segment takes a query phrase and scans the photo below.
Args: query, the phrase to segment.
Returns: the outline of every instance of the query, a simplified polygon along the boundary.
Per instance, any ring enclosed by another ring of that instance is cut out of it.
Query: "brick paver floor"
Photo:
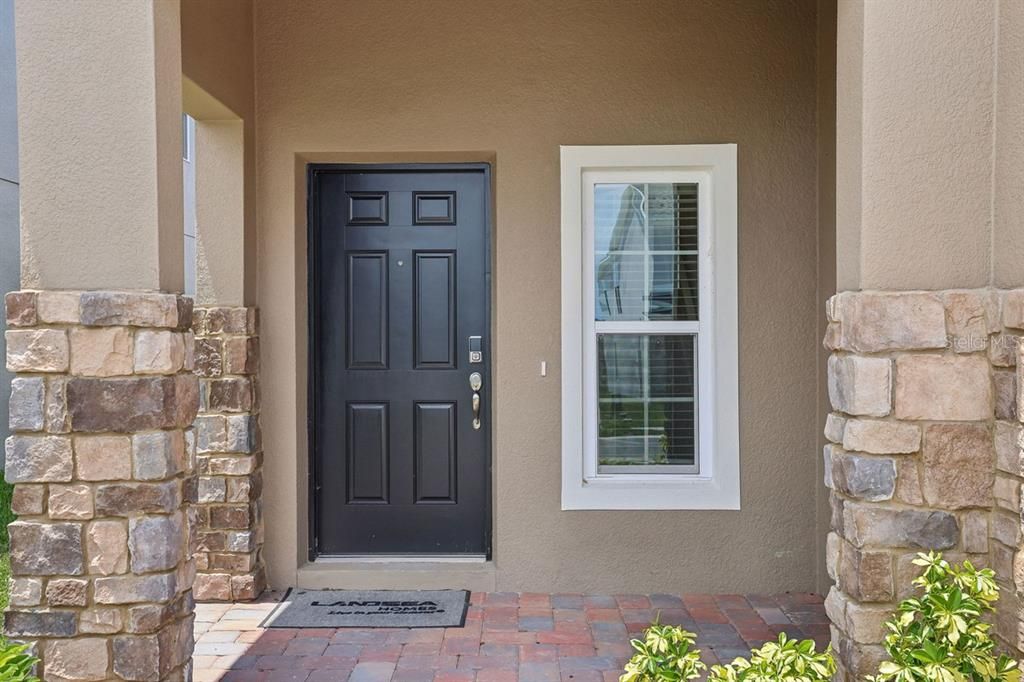
[[[627,641],[660,616],[660,622],[678,624],[696,632],[706,663],[726,662],[784,631],[795,638],[812,637],[824,648],[830,634],[820,596],[803,593],[772,595],[618,595],[473,593],[465,627],[438,629],[260,629],[259,624],[275,604],[275,594],[249,604],[199,604],[196,609],[195,682],[248,682],[252,681],[451,682],[559,681],[596,682],[616,680],[631,650]]]

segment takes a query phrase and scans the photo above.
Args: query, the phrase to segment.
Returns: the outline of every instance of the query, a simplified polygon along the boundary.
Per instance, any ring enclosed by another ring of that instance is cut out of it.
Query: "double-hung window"
[[[737,234],[736,149],[734,145],[684,145],[678,146],[562,147],[562,509],[736,509],[740,508],[737,400]]]

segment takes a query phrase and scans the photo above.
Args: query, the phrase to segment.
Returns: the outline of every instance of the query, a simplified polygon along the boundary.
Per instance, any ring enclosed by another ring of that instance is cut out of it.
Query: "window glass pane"
[[[681,321],[696,321],[699,314],[697,280],[697,185],[693,183],[657,184],[595,184],[595,320],[600,321],[674,320]]]
[[[598,463],[603,471],[640,467],[653,472],[674,470],[656,467],[667,465],[695,467],[696,463],[695,358],[695,335],[657,335],[599,334],[597,338],[598,384]]]

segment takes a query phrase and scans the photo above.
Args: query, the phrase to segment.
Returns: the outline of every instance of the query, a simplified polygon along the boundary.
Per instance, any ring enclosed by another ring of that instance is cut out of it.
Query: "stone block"
[[[972,507],[989,507],[992,503],[992,490],[994,475],[992,464],[994,448],[992,434],[986,426],[967,424],[933,424],[926,427],[922,459],[922,486],[925,498],[930,506],[946,509],[960,509]]]
[[[45,593],[47,602],[51,607],[68,606],[85,606],[87,602],[88,581],[80,579],[63,578],[65,579],[51,579],[47,584]]]
[[[93,496],[91,487],[87,484],[51,484],[49,488],[48,509],[49,518],[60,520],[86,520],[92,518],[94,514]]]
[[[6,440],[5,478],[10,483],[52,482],[66,482],[71,480],[73,475],[73,460],[71,438],[64,436],[43,436],[13,435]]]
[[[160,480],[172,477],[183,471],[185,467],[185,445],[182,431],[177,430],[139,433],[132,436],[132,457],[134,477],[139,480]]]
[[[79,629],[81,633],[102,634],[113,634],[121,631],[123,626],[123,619],[120,611],[115,608],[92,608],[80,611],[79,624]]]
[[[1007,420],[1017,420],[1017,383],[1015,371],[994,371],[993,378],[995,405],[995,413],[996,419]]]
[[[891,361],[884,358],[870,358],[848,355],[833,355],[828,359],[828,388],[830,400],[834,409],[850,415],[882,417],[890,413],[892,405],[891,382]]]
[[[224,365],[226,373],[238,375],[254,375],[258,372],[259,364],[259,352],[258,339],[254,337],[231,337],[224,340]]]
[[[71,432],[70,421],[70,416],[67,409],[67,398],[66,394],[67,380],[65,376],[46,377],[45,422],[46,432],[63,434]]]
[[[6,636],[18,638],[25,637],[54,637],[58,638],[73,637],[77,632],[77,614],[73,611],[8,611],[4,614],[5,618],[4,632]]]
[[[121,435],[109,436],[101,435],[75,436],[73,441],[78,477],[87,481],[106,481],[131,479],[132,474],[132,442],[130,437]]]
[[[213,529],[227,529],[248,530],[252,522],[249,507],[248,505],[218,505],[210,509],[210,527]]]
[[[16,607],[35,606],[40,605],[42,601],[43,587],[43,582],[40,578],[22,577],[11,578],[9,584],[9,604]]]
[[[202,338],[196,337],[194,344],[194,371],[199,377],[211,378],[221,376],[223,372],[223,340],[214,338]]]
[[[826,422],[824,432],[826,439],[834,443],[842,443],[844,434],[845,426],[847,420],[843,417],[834,413],[829,413],[826,418]]]
[[[15,377],[11,382],[11,392],[9,406],[9,425],[12,431],[41,431],[44,427],[45,384],[42,377]]]
[[[227,427],[227,440],[225,452],[240,453],[248,453],[255,452],[260,444],[258,423],[256,415],[230,415],[226,417]]]
[[[988,360],[978,356],[905,355],[896,358],[895,413],[898,418],[909,420],[959,421],[986,420],[993,416],[993,390]]]
[[[234,575],[230,578],[232,594],[232,599],[236,601],[246,601],[254,599],[260,595],[265,588],[265,580],[263,576],[262,570],[258,569],[254,574],[240,575]]]
[[[133,350],[131,332],[125,327],[110,327],[108,328],[75,328],[70,331],[71,361],[70,366],[72,374],[80,376],[103,377],[131,375],[133,370]]]
[[[95,681],[108,679],[107,671],[110,663],[106,638],[87,637],[69,640],[49,640],[43,646],[46,678],[56,680]]]
[[[162,679],[160,660],[160,647],[157,635],[123,635],[113,638],[113,669],[120,679],[142,682],[154,682]]]
[[[261,473],[257,472],[249,476],[235,477],[230,477],[226,479],[226,494],[225,501],[231,503],[243,502],[260,499],[262,492],[262,478]]]
[[[998,305],[993,305],[992,297],[985,291],[956,291],[943,293],[942,297],[945,308],[946,326],[950,346],[956,353],[970,353],[984,351],[988,344],[988,336],[991,316],[998,311]],[[998,314],[994,315],[998,323]]]
[[[242,456],[203,456],[198,458],[197,464],[201,474],[231,476],[243,476],[251,473],[255,470],[258,461],[256,457],[244,455]]]
[[[1010,512],[1017,513],[1021,512],[1021,485],[1019,479],[1003,475],[997,475],[992,489],[992,495],[994,500],[995,506]]]
[[[859,549],[847,543],[843,543],[838,571],[839,584],[844,593],[861,602],[890,602],[894,596],[894,572],[892,555],[886,551],[872,551]]]
[[[917,452],[920,448],[921,432],[917,425],[891,421],[851,419],[846,422],[842,440],[844,450],[878,454],[904,454]]]
[[[1011,548],[1016,548],[1020,546],[1021,534],[1021,521],[1019,515],[1013,515],[1013,516],[996,511],[991,514],[991,538]]]
[[[92,326],[125,326],[174,328],[178,327],[179,309],[178,297],[174,294],[127,292],[106,292],[98,291],[82,293],[80,300],[80,320],[83,325]]]
[[[21,372],[28,373],[67,372],[69,365],[69,346],[66,331],[56,329],[28,329],[22,330],[15,329],[5,331],[6,347],[6,366],[8,371],[15,373]]]
[[[11,511],[19,516],[27,516],[43,514],[45,510],[46,496],[46,489],[44,485],[18,484],[14,489],[11,500]]]
[[[40,322],[54,324],[77,324],[79,320],[79,310],[80,292],[68,291],[39,291],[37,299],[37,314]]]
[[[885,622],[892,616],[893,610],[892,605],[880,606],[863,604],[850,600],[847,605],[846,612],[846,632],[853,641],[863,644],[876,644],[882,641],[886,633]]]
[[[38,297],[37,292],[27,291],[16,291],[5,294],[6,326],[11,327],[33,326],[38,323],[37,303]]]
[[[127,483],[100,485],[96,487],[95,496],[96,513],[102,516],[127,516],[139,513],[172,513],[177,510],[181,503],[181,497],[177,482],[172,480],[164,483]]]
[[[989,513],[985,511],[972,511],[961,515],[961,546],[964,551],[970,553],[988,553],[989,527]]]
[[[213,379],[208,384],[208,410],[219,412],[249,412],[253,407],[252,383],[246,378],[231,377],[233,378]]]
[[[227,601],[231,600],[231,588],[230,575],[225,573],[197,574],[193,590],[196,601]]]
[[[105,577],[94,579],[94,598],[97,603],[104,604],[124,604],[156,602],[165,604],[176,596],[177,584],[174,573],[163,573],[138,576],[130,575]]]
[[[196,447],[197,453],[224,452],[227,447],[227,422],[225,416],[215,415],[198,417],[195,421]]]
[[[924,505],[924,500],[918,463],[915,458],[905,458],[897,462],[897,478],[894,499],[905,504],[914,505]]]
[[[162,376],[119,379],[73,378],[68,382],[67,397],[72,426],[76,431],[129,433],[155,429],[184,428],[191,424],[198,408],[198,390],[194,377],[180,375],[175,377]]]
[[[1018,350],[1020,343],[1020,337],[1014,334],[1002,333],[991,337],[988,350],[989,360],[993,366],[1011,368],[1016,365]]]
[[[959,539],[959,527],[956,517],[948,512],[910,509],[899,509],[849,502],[844,505],[843,534],[855,547],[903,547],[942,550],[954,547]]]
[[[82,525],[77,523],[49,523],[19,520],[9,524],[11,572],[15,576],[81,575],[84,570],[84,556],[82,538]]]
[[[226,481],[224,477],[199,476],[198,479],[198,502],[203,503],[211,503],[224,502],[226,499]]]
[[[178,513],[171,516],[143,516],[129,519],[129,547],[132,571],[136,574],[174,569],[182,559],[182,552],[185,541],[182,515]]]
[[[144,330],[136,333],[135,340],[135,372],[139,374],[173,374],[183,369],[185,361],[184,339],[182,334],[170,331],[162,331]]]
[[[839,452],[833,449],[833,473],[832,477],[835,489],[851,497],[868,501],[879,501],[891,499],[895,489],[896,479],[895,464],[891,458],[867,457]]]
[[[903,292],[897,293],[867,293],[845,292],[837,296],[836,310],[841,326],[841,348],[848,350],[865,353],[895,350],[934,349],[944,348],[947,342],[944,306],[940,297],[932,293]]]
[[[998,470],[1017,476],[1024,476],[1024,460],[1022,460],[1022,449],[1021,444],[1022,428],[1019,423],[996,421],[994,429],[994,443],[996,458],[996,466]]]
[[[1005,327],[1016,329],[1024,329],[1024,290],[1017,289],[1009,291],[1002,292],[1002,322]]]
[[[90,524],[86,534],[86,552],[90,574],[108,575],[125,573],[128,569],[128,534],[125,522],[114,520],[99,520]]]

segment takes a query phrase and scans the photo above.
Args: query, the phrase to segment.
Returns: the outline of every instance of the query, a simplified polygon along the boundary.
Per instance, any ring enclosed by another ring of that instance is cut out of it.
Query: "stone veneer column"
[[[1020,491],[1024,467],[1020,444],[1022,406],[1018,336],[1024,332],[1024,292],[985,289],[932,292],[844,292],[829,300],[826,346],[833,351],[828,363],[828,388],[833,410],[826,423],[825,484],[831,489],[832,531],[828,538],[828,571],[835,583],[826,600],[842,679],[861,679],[883,659],[884,624],[898,601],[912,592],[911,580],[919,570],[910,563],[918,550],[942,550],[950,561],[966,559],[995,568],[1003,588],[997,634],[1005,647],[1024,649],[1019,595],[1024,591],[1024,554],[1018,552],[1021,542]]]
[[[259,408],[258,372],[259,350],[256,308],[250,307],[204,307],[194,310],[195,372],[200,377],[200,413],[196,421],[198,482],[196,600],[253,600],[264,590],[266,581],[262,555],[263,546],[261,444],[258,418]]]
[[[190,558],[187,508],[196,491],[191,460],[191,427],[198,406],[198,382],[192,373],[191,300],[172,294],[113,291],[19,291],[7,295],[7,369],[18,374],[12,383],[10,422],[13,434],[6,442],[6,478],[15,485],[12,505],[19,519],[9,526],[11,546],[11,596],[4,627],[8,637],[34,642],[45,680],[191,680],[194,561]]]

